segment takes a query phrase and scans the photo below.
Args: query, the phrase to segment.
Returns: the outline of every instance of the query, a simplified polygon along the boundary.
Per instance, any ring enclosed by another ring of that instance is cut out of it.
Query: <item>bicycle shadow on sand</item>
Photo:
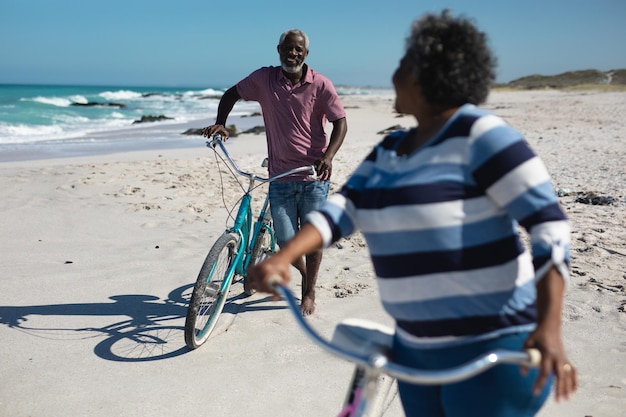
[[[70,341],[75,340],[96,339],[97,343],[94,348],[94,353],[101,359],[120,362],[143,362],[161,360],[176,357],[191,351],[184,343],[184,322],[193,284],[187,284],[171,291],[165,299],[156,296],[137,294],[109,296],[111,302],[58,304],[26,306],[0,306],[0,323],[10,328],[39,338]],[[239,314],[289,308],[287,306],[273,303],[271,296],[255,297],[248,297],[241,292],[234,291],[226,301],[212,338],[227,331]],[[127,319],[102,326],[82,327],[69,325],[74,319],[78,322],[84,323],[86,316],[94,323],[106,318],[122,316]]]
[[[166,299],[150,295],[119,295],[108,297],[113,302],[22,306],[0,306],[0,323],[10,328],[41,338],[63,340],[90,339],[101,339],[94,348],[94,353],[99,357],[106,360],[126,362],[140,362],[160,360],[176,357],[189,351],[184,342],[184,325],[179,324],[185,319],[189,297],[193,285],[185,285],[171,291]],[[124,316],[129,319],[102,326],[86,327],[72,327],[67,324],[73,317],[82,322],[84,317],[91,317],[95,323],[102,318]],[[61,326],[54,325],[63,322]]]

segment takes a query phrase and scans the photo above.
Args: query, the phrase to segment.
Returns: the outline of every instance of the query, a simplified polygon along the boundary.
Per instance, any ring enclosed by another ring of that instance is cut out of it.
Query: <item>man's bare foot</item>
[[[301,306],[301,311],[303,316],[307,316],[312,315],[315,311],[315,304],[314,299],[313,299],[309,297],[305,297],[302,299]]]

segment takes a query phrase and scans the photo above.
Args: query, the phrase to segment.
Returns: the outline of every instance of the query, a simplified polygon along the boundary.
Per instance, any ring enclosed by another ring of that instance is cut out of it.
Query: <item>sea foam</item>
[[[25,101],[31,101],[43,104],[51,105],[59,107],[69,107],[72,103],[71,99],[56,97],[44,97],[40,96],[32,99],[22,99]]]

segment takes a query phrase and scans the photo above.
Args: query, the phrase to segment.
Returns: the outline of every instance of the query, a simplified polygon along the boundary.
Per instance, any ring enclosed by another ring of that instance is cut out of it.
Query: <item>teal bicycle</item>
[[[187,311],[185,326],[185,342],[190,349],[196,349],[206,342],[214,328],[225,304],[232,284],[236,276],[243,277],[244,292],[249,296],[254,292],[248,284],[247,275],[248,267],[261,261],[276,251],[276,245],[269,206],[269,199],[267,193],[255,222],[252,207],[253,191],[260,186],[290,175],[308,171],[313,179],[317,176],[314,166],[303,166],[266,178],[260,177],[248,172],[242,171],[234,162],[223,143],[221,136],[215,135],[206,145],[215,152],[216,157],[227,165],[233,174],[238,174],[248,179],[248,185],[239,201],[239,206],[233,223],[215,242],[206,257],[196,280]],[[265,160],[263,166],[267,166]],[[222,154],[217,151],[218,147]]]

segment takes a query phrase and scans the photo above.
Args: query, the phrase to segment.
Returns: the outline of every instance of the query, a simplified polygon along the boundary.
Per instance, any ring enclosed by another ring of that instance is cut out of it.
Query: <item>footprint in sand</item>
[[[153,222],[148,222],[141,225],[142,230],[143,229],[154,229],[163,226],[163,223]]]
[[[334,294],[335,298],[344,298],[357,295],[363,290],[369,289],[370,285],[362,283],[354,282],[347,282],[343,281],[334,284],[333,289],[335,290]]]
[[[144,211],[157,210],[161,210],[161,206],[157,204],[151,203],[142,203],[134,205],[135,209],[135,211]]]
[[[135,195],[139,193],[141,193],[144,191],[139,187],[131,186],[129,185],[125,185],[116,195],[116,196],[121,195]]]

